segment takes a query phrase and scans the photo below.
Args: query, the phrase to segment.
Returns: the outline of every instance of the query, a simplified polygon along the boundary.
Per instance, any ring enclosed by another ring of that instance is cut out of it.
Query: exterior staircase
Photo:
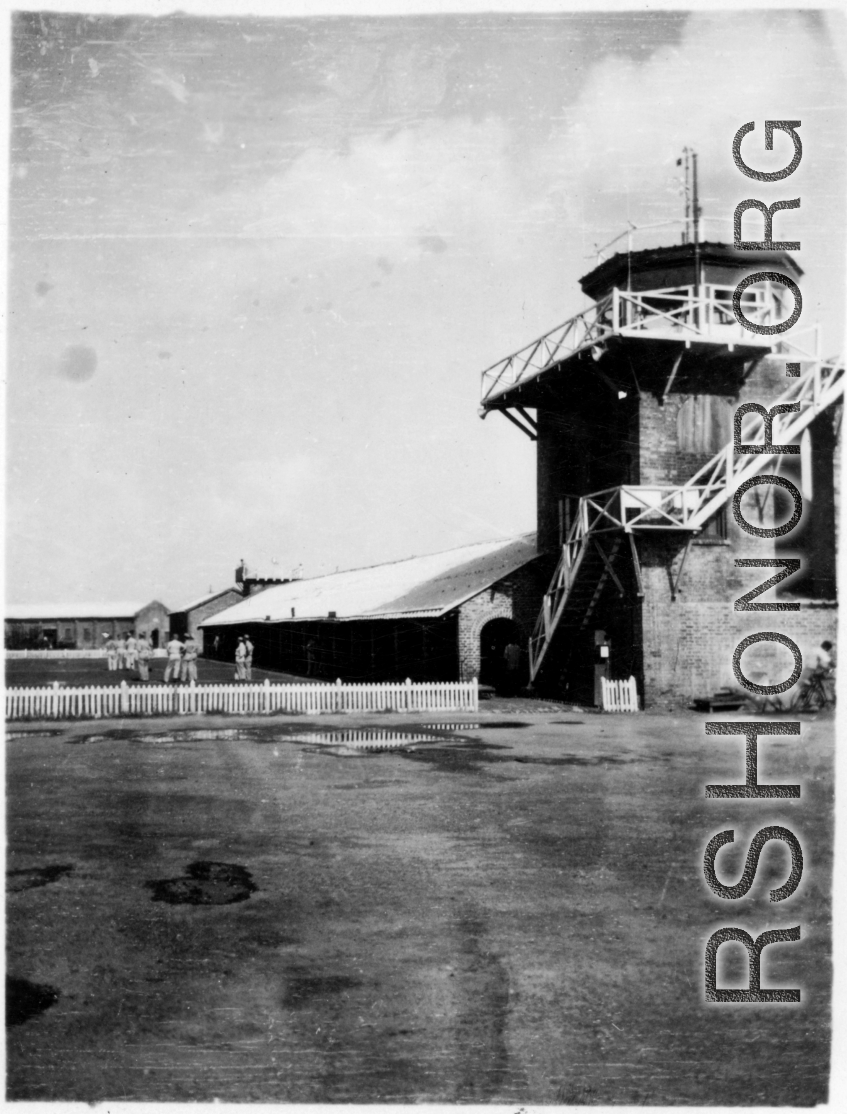
[[[732,440],[684,484],[647,486],[624,485],[581,497],[575,519],[545,597],[529,645],[530,677],[533,684],[549,659],[552,645],[586,628],[608,579],[613,577],[622,596],[624,591],[614,572],[613,562],[627,533],[639,576],[634,534],[656,530],[682,532],[693,538],[745,481],[768,470],[779,473],[781,457],[778,453],[741,454]],[[817,416],[844,396],[845,380],[843,362],[813,360],[802,374],[793,378],[781,397],[767,404],[768,411],[782,405],[793,409],[774,418],[771,443],[775,445],[792,444]],[[761,417],[753,415],[744,420],[742,443],[762,443],[764,422]]]

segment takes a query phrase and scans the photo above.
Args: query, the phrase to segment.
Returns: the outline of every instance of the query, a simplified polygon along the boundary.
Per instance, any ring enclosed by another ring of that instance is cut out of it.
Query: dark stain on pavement
[[[6,892],[14,893],[36,888],[55,882],[61,877],[71,872],[74,868],[73,864],[53,864],[43,867],[23,868],[7,871],[6,882]]]
[[[289,1009],[299,1009],[309,1005],[313,1000],[339,994],[362,985],[361,980],[343,975],[322,975],[300,970],[288,973],[282,1004]]]
[[[633,760],[618,756],[608,755],[515,756],[511,748],[470,739],[457,740],[455,744],[448,746],[428,745],[419,749],[413,748],[399,752],[404,758],[426,762],[451,772],[473,772],[484,764],[495,764],[510,763],[554,767],[576,766],[593,767],[604,765],[621,765]]]
[[[491,752],[498,751],[511,751],[511,748],[470,739],[464,740],[458,739],[449,746],[430,745],[414,749],[410,748],[396,752],[403,758],[414,761],[422,761],[449,772],[473,772],[479,769],[480,765],[505,760]]]
[[[6,976],[6,1025],[10,1026],[23,1024],[55,1004],[59,998],[59,991],[48,985],[34,983],[26,979]]]
[[[246,901],[257,888],[249,871],[241,865],[202,860],[191,863],[186,869],[186,875],[180,878],[148,881],[144,885],[153,891],[152,901],[163,901],[170,904],[221,905]]]
[[[486,940],[487,932],[483,918],[475,912],[468,912],[458,921],[458,948],[455,967],[457,1006],[453,1035],[458,1061],[455,1100],[461,1102],[489,1101],[501,1095],[510,1075],[506,1031],[510,1007],[509,975],[499,956],[492,952]]]
[[[573,755],[552,757],[515,757],[509,760],[517,763],[548,766],[581,766],[620,765],[633,760],[617,756],[601,755],[580,756]]]
[[[568,720],[564,720],[562,721],[551,721],[550,720],[551,724],[560,725],[584,725],[586,721]]]

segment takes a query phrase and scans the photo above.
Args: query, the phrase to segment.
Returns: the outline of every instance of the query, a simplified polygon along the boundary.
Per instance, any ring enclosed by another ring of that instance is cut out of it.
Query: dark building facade
[[[415,681],[472,679],[498,687],[502,679],[504,649],[511,642],[527,646],[539,599],[550,572],[550,559],[538,558],[534,534],[504,542],[482,543],[444,553],[272,586],[202,624],[207,655],[233,661],[239,634],[249,634],[255,648],[253,664],[272,670],[323,679],[356,682],[411,679]]]
[[[200,654],[205,654],[202,623],[239,602],[243,597],[242,591],[235,586],[216,592],[212,592],[170,613],[171,633],[183,638],[190,633],[197,641]]]

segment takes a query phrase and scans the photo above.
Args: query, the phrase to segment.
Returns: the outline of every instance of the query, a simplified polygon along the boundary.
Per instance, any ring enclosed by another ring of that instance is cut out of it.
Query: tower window
[[[715,395],[692,395],[684,401],[678,413],[677,424],[678,447],[681,452],[704,454],[716,453],[732,440],[732,404],[727,398]]]

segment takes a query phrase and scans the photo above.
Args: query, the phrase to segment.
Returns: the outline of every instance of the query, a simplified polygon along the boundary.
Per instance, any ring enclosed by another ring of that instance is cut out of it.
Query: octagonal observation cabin
[[[605,374],[620,355],[646,374],[639,382],[641,389],[668,388],[665,366],[682,356],[675,374],[685,377],[701,357],[712,363],[720,361],[730,383],[734,377],[731,371],[750,359],[784,351],[792,359],[818,359],[817,326],[793,330],[790,344],[778,334],[763,335],[747,329],[735,317],[732,298],[739,281],[754,272],[779,271],[797,282],[804,272],[787,252],[739,251],[724,243],[707,241],[623,252],[602,262],[579,281],[583,291],[595,304],[483,371],[481,411],[533,408],[556,399],[556,383],[549,373],[563,370],[566,363],[591,357]],[[743,290],[740,309],[751,323],[771,327],[787,319],[794,307],[794,297],[783,284],[762,282]],[[621,388],[635,385],[630,374]]]
[[[579,281],[593,305],[482,372],[481,416],[499,410],[538,444],[538,539],[540,550],[558,548],[567,539],[581,498],[614,490],[606,524],[595,523],[595,528],[700,530],[715,490],[712,480],[679,494],[678,488],[732,438],[729,400],[738,399],[753,368],[765,357],[774,357],[782,369],[775,374],[776,395],[786,386],[785,362],[794,361],[806,368],[819,361],[818,326],[792,328],[789,335],[756,333],[736,320],[732,300],[739,281],[756,272],[780,272],[797,283],[804,272],[786,252],[738,251],[725,243],[705,241],[621,252],[602,262]],[[741,294],[740,309],[749,322],[768,327],[783,323],[794,310],[794,294],[781,283],[765,281],[747,287]],[[669,398],[691,400],[680,420],[693,426],[693,445],[681,442],[660,414]]]

